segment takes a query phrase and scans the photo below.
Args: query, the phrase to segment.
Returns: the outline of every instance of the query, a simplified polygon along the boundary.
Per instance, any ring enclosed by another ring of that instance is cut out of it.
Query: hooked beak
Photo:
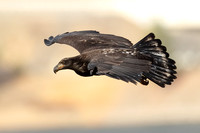
[[[58,71],[63,69],[64,67],[64,65],[62,64],[57,64],[54,68],[53,70],[56,75],[56,71],[57,73]]]

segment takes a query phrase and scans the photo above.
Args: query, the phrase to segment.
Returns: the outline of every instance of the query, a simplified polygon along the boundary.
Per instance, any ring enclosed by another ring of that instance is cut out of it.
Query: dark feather
[[[127,39],[119,36],[118,36],[107,34],[100,34],[99,32],[90,30],[88,31],[83,31],[67,32],[63,34],[59,35],[58,35],[55,37],[52,36],[47,39],[44,39],[44,43],[48,46],[49,46],[55,43],[66,44],[67,44],[73,47],[81,53],[95,49],[99,48],[118,47],[129,47],[134,45]]]
[[[78,74],[82,76],[104,75],[127,82],[131,82],[135,84],[139,82],[144,85],[148,85],[149,82],[148,79],[152,81],[161,87],[165,87],[165,83],[169,85],[176,79],[176,68],[175,61],[169,57],[166,47],[162,45],[161,39],[155,39],[155,34],[151,33],[144,37],[144,38],[134,45],[127,39],[122,37],[108,34],[102,34],[97,31],[87,30],[89,31],[83,31],[67,32],[63,34],[59,35],[55,37],[51,36],[47,39],[43,40],[48,47],[54,43],[67,44],[73,47],[78,50],[81,54],[78,56],[70,58],[66,58],[61,61],[62,65],[64,69],[72,69]],[[57,71],[58,66],[55,70]]]
[[[127,82],[131,82],[135,84],[136,84],[136,81],[140,82],[142,76],[142,72],[146,72],[150,69],[151,65],[151,62],[147,60],[137,59],[132,58],[128,58],[121,53],[118,53],[117,56],[115,54],[115,58],[118,57],[117,60],[113,60],[114,57],[110,55],[112,55],[113,54],[105,55],[99,55],[93,58],[95,59],[93,61],[92,59],[88,65],[88,68],[89,70],[93,68],[90,66],[96,66],[97,68],[97,75],[106,75],[113,78],[120,79]]]
[[[114,78],[123,80],[127,82],[131,82],[136,83],[135,81],[137,81],[143,84],[148,84],[147,80],[145,79],[147,78],[151,80],[160,86],[163,87],[167,84],[171,84],[176,77],[174,74],[176,74],[176,70],[175,61],[169,58],[168,59],[169,55],[166,51],[166,47],[161,45],[161,41],[158,39],[153,39],[156,37],[151,33],[140,41],[135,45],[132,47],[137,50],[132,52],[136,53],[133,55],[135,56],[130,56],[126,54],[124,56],[120,50],[116,50],[118,51],[117,55],[112,53],[108,53],[102,57],[102,55],[98,55],[98,56],[93,58],[95,58],[95,60],[91,60],[89,64],[94,64],[94,62],[97,69],[97,75],[106,75]],[[117,61],[113,59],[114,57],[120,59],[120,62],[115,62]],[[98,58],[101,58],[101,62],[97,62]],[[128,51],[128,49],[124,49],[123,51]]]

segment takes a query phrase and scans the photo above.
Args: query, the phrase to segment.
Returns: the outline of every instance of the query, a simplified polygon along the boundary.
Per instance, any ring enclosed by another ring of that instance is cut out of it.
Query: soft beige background
[[[195,1],[186,2],[174,1],[161,2],[157,0],[150,1],[108,0],[76,0],[72,1],[68,0],[48,0],[44,1],[34,0],[1,0],[0,3],[0,130],[32,129],[65,127],[84,126],[88,127],[138,125],[150,125],[182,123],[200,123],[200,89],[199,85],[200,71],[200,26],[199,9],[195,8],[199,3]],[[43,39],[52,35],[54,36],[68,31],[83,30],[89,29],[96,30],[102,33],[108,33],[123,36],[135,43],[150,32],[154,32],[158,38],[160,38],[167,47],[171,57],[176,60],[178,68],[178,79],[170,86],[168,86],[164,89],[157,86],[151,82],[149,86],[135,85],[103,76],[97,77],[81,77],[69,70],[59,72],[55,75],[53,72],[53,68],[61,58],[74,56],[78,54],[76,50],[66,45],[55,45],[48,47],[44,45]]]

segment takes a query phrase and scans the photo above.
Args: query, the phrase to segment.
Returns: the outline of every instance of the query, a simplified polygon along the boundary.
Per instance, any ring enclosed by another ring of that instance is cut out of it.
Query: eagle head
[[[65,58],[63,59],[55,66],[53,70],[54,72],[55,73],[59,71],[60,70],[66,69],[70,69],[72,65],[72,62],[70,58]]]

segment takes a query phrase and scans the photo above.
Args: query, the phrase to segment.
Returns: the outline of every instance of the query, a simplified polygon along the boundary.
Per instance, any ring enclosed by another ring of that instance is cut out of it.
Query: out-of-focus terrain
[[[121,15],[116,13],[110,12],[102,14],[93,12],[79,12],[75,11],[63,12],[54,12],[50,11],[46,12],[1,12],[0,13],[1,20],[0,23],[0,130],[33,129],[83,126],[90,127],[145,125],[200,123],[200,89],[199,85],[200,67],[200,27],[196,27],[168,28],[161,24],[156,22],[149,26],[144,26]],[[66,45],[53,45],[50,47],[45,46],[43,42],[44,38],[46,38],[69,31],[84,30],[97,30],[103,33],[109,33],[125,37],[135,43],[150,32],[154,32],[158,38],[162,40],[163,44],[167,47],[171,57],[176,60],[178,69],[178,77],[172,85],[162,89],[151,82],[149,86],[135,85],[103,76],[95,77],[81,77],[69,70],[59,72],[55,75],[52,70],[55,65],[63,58],[78,55],[77,51],[71,47]]]

